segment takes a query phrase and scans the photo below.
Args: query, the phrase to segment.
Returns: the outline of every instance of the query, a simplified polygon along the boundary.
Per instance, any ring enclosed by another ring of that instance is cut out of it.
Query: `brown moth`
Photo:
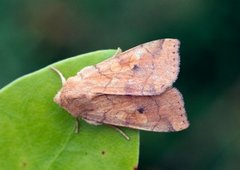
[[[126,127],[143,130],[160,132],[179,131],[185,129],[189,126],[182,96],[176,88],[171,87],[177,78],[179,71],[180,57],[178,52],[180,43],[177,39],[162,39],[149,42],[135,47],[124,52],[117,53],[113,57],[95,65],[84,68],[75,76],[70,78],[65,81],[60,72],[54,68],[53,69],[60,74],[63,82],[63,86],[53,100],[70,113],[73,117],[82,119],[91,124],[97,125],[104,124]]]

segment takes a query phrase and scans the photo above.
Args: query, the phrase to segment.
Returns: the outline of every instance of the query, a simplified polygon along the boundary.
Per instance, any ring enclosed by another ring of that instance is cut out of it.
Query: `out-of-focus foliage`
[[[140,169],[233,169],[238,167],[238,159],[240,155],[240,138],[236,130],[239,129],[240,109],[237,103],[240,99],[240,73],[239,65],[240,59],[238,52],[239,48],[240,28],[238,11],[239,7],[239,1],[175,0],[169,1],[161,0],[157,1],[153,0],[109,1],[111,0],[95,1],[83,0],[77,1],[71,0],[67,1],[53,0],[43,1],[27,0],[19,1],[15,0],[7,1],[1,0],[0,5],[0,55],[1,59],[0,86],[2,87],[19,76],[33,71],[58,60],[79,54],[100,49],[120,47],[124,50],[150,40],[169,37],[181,39],[181,72],[175,85],[183,94],[191,125],[188,130],[177,133],[152,133],[141,132],[141,138]]]

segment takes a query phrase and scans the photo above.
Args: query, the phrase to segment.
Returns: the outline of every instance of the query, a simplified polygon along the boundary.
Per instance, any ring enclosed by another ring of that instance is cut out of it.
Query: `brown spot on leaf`
[[[104,150],[100,153],[103,155],[105,155],[105,151]]]
[[[138,167],[137,166],[132,169],[134,170],[138,170]]]
[[[23,168],[27,167],[27,162],[23,161],[21,165],[23,166],[21,167],[25,167]]]

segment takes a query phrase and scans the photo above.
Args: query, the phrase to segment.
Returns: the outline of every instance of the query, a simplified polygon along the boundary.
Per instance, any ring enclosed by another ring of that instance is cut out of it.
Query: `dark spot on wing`
[[[145,110],[143,106],[140,106],[137,110],[140,114],[144,113]]]
[[[137,65],[134,65],[132,69],[133,71],[137,71],[141,68]]]

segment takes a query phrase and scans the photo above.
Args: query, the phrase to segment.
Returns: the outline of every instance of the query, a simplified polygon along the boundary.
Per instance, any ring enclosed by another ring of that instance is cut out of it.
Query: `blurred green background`
[[[146,169],[155,170],[162,169],[166,170],[179,169],[239,169],[240,153],[240,76],[239,35],[240,25],[238,12],[239,8],[239,1],[195,0],[133,0],[129,1],[119,0],[112,1],[108,0],[70,0],[66,1],[56,0],[44,0],[40,1],[32,0],[0,0],[0,84],[1,88],[18,77],[41,68],[56,61],[76,55],[100,49],[111,49],[119,47],[125,50],[142,43],[161,38],[178,38],[181,42],[181,72],[175,86],[182,92],[191,125],[187,130],[177,133],[161,133],[141,132],[141,143],[139,169]]]

